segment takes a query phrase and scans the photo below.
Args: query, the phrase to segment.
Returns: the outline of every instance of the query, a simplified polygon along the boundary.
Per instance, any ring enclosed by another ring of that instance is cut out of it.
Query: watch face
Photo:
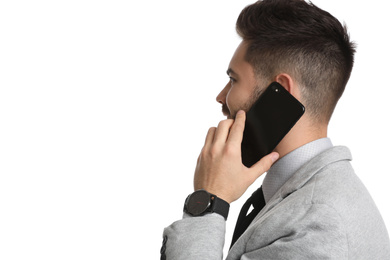
[[[194,192],[189,198],[189,199],[187,203],[187,211],[191,214],[195,216],[197,216],[205,212],[208,207],[209,207],[210,203],[210,195],[207,191],[203,190],[201,190]]]

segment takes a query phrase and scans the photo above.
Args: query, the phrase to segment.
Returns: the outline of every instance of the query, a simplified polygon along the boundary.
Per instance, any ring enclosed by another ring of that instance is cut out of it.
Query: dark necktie
[[[250,224],[265,205],[265,201],[262,189],[262,187],[259,188],[259,189],[255,191],[252,195],[245,203],[241,209],[235,228],[233,235],[232,242],[230,248],[232,247],[237,240],[244,232],[248,227]],[[253,210],[248,214],[247,214],[249,209],[252,204],[253,206]]]

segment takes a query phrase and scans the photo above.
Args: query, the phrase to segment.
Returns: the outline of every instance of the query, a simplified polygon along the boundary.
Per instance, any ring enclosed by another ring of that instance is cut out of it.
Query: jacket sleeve
[[[243,250],[239,252],[238,248],[233,247],[227,259],[243,260],[290,259],[297,259],[301,260],[306,259],[338,259],[336,260],[348,259],[348,239],[346,230],[343,221],[334,209],[325,205],[314,204],[308,207],[308,211],[292,210],[278,217],[273,216],[262,223],[257,223],[252,227],[244,241],[241,241]]]
[[[185,214],[183,219],[175,222],[168,227],[164,229],[163,238],[163,245],[161,249],[161,259],[178,260],[197,260],[201,259],[210,260],[218,260],[222,259],[226,224],[224,219],[220,214],[213,213],[198,217],[192,217]]]

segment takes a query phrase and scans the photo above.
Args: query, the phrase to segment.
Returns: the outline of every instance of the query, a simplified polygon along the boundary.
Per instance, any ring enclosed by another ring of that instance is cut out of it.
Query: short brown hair
[[[338,101],[342,94],[349,79],[352,69],[354,60],[355,46],[350,40],[346,26],[341,24],[334,16],[310,3],[300,0],[262,0],[244,8],[237,19],[236,28],[237,32],[244,40],[249,42],[245,59],[254,67],[254,71],[257,76],[270,80],[280,73],[287,73],[295,79],[300,87],[303,101],[309,114],[320,122],[328,122]]]

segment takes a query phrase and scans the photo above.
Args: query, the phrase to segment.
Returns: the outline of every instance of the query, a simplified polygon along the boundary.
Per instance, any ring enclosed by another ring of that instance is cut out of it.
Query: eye
[[[237,80],[232,77],[229,77],[229,79],[232,86],[234,82],[235,84],[236,81]]]

